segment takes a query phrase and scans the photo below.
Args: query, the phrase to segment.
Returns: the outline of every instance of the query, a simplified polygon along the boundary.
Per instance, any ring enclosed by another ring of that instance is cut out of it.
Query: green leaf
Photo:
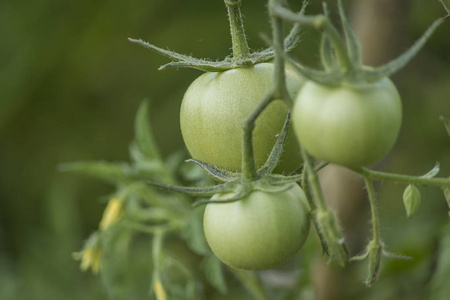
[[[192,162],[199,166],[209,175],[215,179],[221,182],[228,182],[235,181],[240,178],[240,174],[238,173],[234,173],[230,171],[224,169],[218,168],[204,162],[194,159],[189,159],[185,162]],[[189,173],[192,173],[192,169],[191,172]],[[190,174],[185,174],[188,175]]]
[[[342,0],[338,0],[338,5],[339,13],[343,29],[346,39],[347,47],[349,54],[351,60],[354,65],[359,66],[361,65],[361,50],[355,33],[348,21],[343,7]]]
[[[144,265],[149,266],[152,262],[134,248],[129,248],[133,237],[133,231],[128,228],[121,226],[115,226],[106,231],[102,232],[101,236],[102,248],[102,262],[100,271],[102,282],[110,296],[114,299],[129,299],[138,286],[138,280],[130,280],[134,275],[137,265],[135,260],[139,261],[141,266]],[[134,260],[130,260],[132,256]]]
[[[187,68],[192,68],[200,70],[207,72],[216,72],[225,71],[236,67],[236,64],[231,60],[226,58],[225,60],[221,61],[212,61],[204,59],[199,59],[189,56],[177,53],[173,51],[166,50],[138,39],[127,38],[131,42],[137,44],[143,47],[154,51],[173,60],[173,62],[168,63],[160,67],[159,70],[162,70],[172,68],[178,68],[182,67]]]
[[[287,115],[281,131],[278,135],[276,142],[273,147],[269,156],[264,165],[258,170],[258,174],[271,174],[278,164],[281,156],[283,152],[289,128],[290,122],[290,112]]]
[[[440,170],[440,166],[439,162],[437,162],[433,169],[429,171],[429,172],[424,175],[420,176],[423,178],[432,178],[438,174]]]
[[[154,45],[148,43],[140,39],[136,39],[128,38],[129,41],[133,43],[137,44],[143,47],[154,51],[175,61],[179,61],[184,62],[201,64],[205,61],[201,59],[198,59],[171,51],[160,48]]]
[[[447,17],[448,16],[450,15],[450,0],[440,0],[440,1],[444,8],[447,13]]]
[[[298,24],[294,24],[294,25],[287,37],[285,38],[284,43],[284,47],[286,52],[288,52],[292,50],[300,40],[301,26]],[[310,3],[310,0],[304,0],[300,11],[299,14],[304,14],[306,10]]]
[[[415,214],[420,204],[421,198],[420,192],[418,188],[414,185],[410,184],[406,188],[403,194],[403,200],[407,215],[408,218]]]
[[[370,82],[378,81],[381,77],[389,76],[396,72],[407,64],[420,50],[438,27],[443,23],[444,19],[440,17],[440,19],[435,20],[432,24],[419,39],[404,53],[395,59],[382,66],[372,69],[366,71],[365,74],[364,79]]]
[[[334,49],[333,49],[329,38],[326,34],[322,34],[321,41],[320,52],[321,62],[325,69],[331,71],[339,70],[338,69],[339,67],[337,58]]]
[[[185,238],[188,245],[194,252],[201,255],[207,255],[210,251],[208,246],[204,235],[203,228],[202,219],[204,211],[204,207],[199,207],[192,210],[190,214],[187,218],[187,222],[183,232],[183,237]]]
[[[370,287],[370,286],[378,280],[381,264],[382,250],[382,246],[376,241],[374,240],[369,243],[368,259],[369,261],[369,272],[368,277],[365,282],[366,286]]]
[[[444,122],[444,125],[447,131],[447,132],[449,135],[450,137],[450,119],[442,116],[441,115],[440,120]]]
[[[330,73],[313,69],[305,66],[293,60],[293,59],[286,55],[287,60],[289,65],[293,67],[293,71],[301,77],[324,85],[336,85],[342,80],[339,74]]]
[[[99,161],[97,162],[85,162],[82,161],[78,162],[66,163],[59,166],[59,170],[65,172],[74,172],[95,177],[106,181],[114,184],[121,183],[126,183],[137,179],[134,175],[133,171],[129,165],[125,163],[112,163]]]
[[[330,262],[332,261],[341,267],[345,267],[347,265],[349,258],[349,252],[347,247],[343,236],[341,231],[339,227],[334,213],[330,209],[316,211],[314,215],[318,230],[327,248],[327,252],[330,258]]]
[[[228,290],[225,279],[223,269],[223,265],[217,257],[213,253],[212,255],[207,256],[204,261],[202,267],[205,273],[207,281],[216,288],[223,294],[226,294]]]
[[[146,160],[153,160],[155,159],[160,160],[160,155],[155,142],[151,129],[149,121],[149,108],[147,101],[143,101],[138,110],[137,115],[135,121],[135,143],[138,149],[142,156]]]
[[[238,184],[234,183],[222,184],[210,186],[202,187],[179,186],[175,186],[165,185],[153,182],[147,182],[149,185],[157,187],[164,190],[177,192],[193,196],[202,197],[210,197],[215,194],[221,193],[230,192],[234,191],[235,187]]]

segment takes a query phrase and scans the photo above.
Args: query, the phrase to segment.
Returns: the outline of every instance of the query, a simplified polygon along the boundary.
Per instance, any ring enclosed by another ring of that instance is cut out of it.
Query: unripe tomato
[[[206,73],[197,78],[189,87],[184,96],[181,107],[180,118],[182,135],[186,146],[193,158],[221,168],[240,173],[242,165],[242,130],[241,123],[252,111],[272,87],[274,74],[274,65],[270,63],[263,63],[250,67],[233,69],[223,72],[212,72]],[[288,110],[285,104],[280,100],[276,100],[269,105],[257,119],[253,135],[255,162],[257,167],[261,167],[266,161],[281,130]],[[275,172],[290,174],[301,166],[301,158],[294,132],[289,130],[285,150],[282,156],[281,161]],[[299,79],[287,71],[286,76],[288,90],[293,98],[300,87]]]
[[[272,193],[260,191],[254,191],[240,201],[220,204],[207,204],[204,215],[204,232],[209,245],[217,257],[229,266],[240,269],[253,270],[260,270],[273,268],[285,262],[294,256],[304,243],[309,233],[310,224],[309,217],[309,205],[301,188],[297,184],[293,186],[284,192]],[[225,195],[218,194],[213,196],[212,200],[218,200]]]
[[[402,107],[400,97],[395,86],[387,77],[377,82],[360,85],[325,86],[311,81],[306,82],[296,98],[292,114],[294,130],[300,142],[308,152],[318,159],[352,168],[356,168],[373,164],[383,158],[392,148],[398,136],[402,118]]]

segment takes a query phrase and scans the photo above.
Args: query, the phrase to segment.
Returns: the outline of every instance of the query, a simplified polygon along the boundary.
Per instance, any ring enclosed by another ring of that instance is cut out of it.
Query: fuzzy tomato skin
[[[300,142],[310,154],[321,160],[345,166],[351,168],[356,168],[373,164],[383,158],[392,148],[398,136],[402,118],[402,107],[400,97],[395,86],[387,77],[375,83],[358,86],[343,85],[335,87],[330,87],[312,82],[306,82],[296,98],[293,110],[293,127]]]
[[[272,87],[274,74],[274,65],[269,63],[262,63],[251,67],[234,69],[223,72],[208,72],[197,78],[189,87],[185,94],[181,105],[180,120],[181,130],[185,145],[193,158],[224,169],[235,172],[240,172],[242,167],[242,131],[241,122],[246,118]],[[288,110],[285,104],[280,100],[276,100],[269,105],[257,119],[253,135],[255,161],[257,168],[261,167],[265,162],[275,143],[277,134],[281,131]],[[301,158],[298,146],[293,130],[289,130],[284,152],[277,167],[274,172],[288,174],[298,169],[301,164]],[[300,80],[287,71],[286,76],[288,90],[293,98],[300,87]]]
[[[209,245],[217,257],[229,266],[240,269],[253,270],[260,270],[273,268],[285,262],[294,256],[303,245],[308,236],[310,227],[309,214],[309,205],[301,188],[294,184],[292,187],[285,191],[277,193],[272,193],[260,191],[254,191],[246,197],[236,202],[220,204],[207,204],[204,215],[204,232]],[[213,196],[212,200],[220,200],[221,194]]]

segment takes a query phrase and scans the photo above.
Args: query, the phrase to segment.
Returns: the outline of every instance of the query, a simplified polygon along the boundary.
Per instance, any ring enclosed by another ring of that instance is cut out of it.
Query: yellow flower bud
[[[153,287],[157,300],[166,300],[167,298],[165,291],[160,280],[156,280]]]
[[[112,198],[109,202],[107,206],[104,211],[102,219],[99,225],[99,226],[101,230],[105,230],[112,225],[118,221],[123,212],[123,203],[122,199],[118,198]]]
[[[97,274],[100,268],[100,264],[102,257],[103,252],[100,244],[98,240],[98,234],[93,234],[90,239],[86,242],[85,246],[82,251],[73,253],[73,258],[77,260],[81,260],[80,268],[83,272],[91,268],[93,273]]]

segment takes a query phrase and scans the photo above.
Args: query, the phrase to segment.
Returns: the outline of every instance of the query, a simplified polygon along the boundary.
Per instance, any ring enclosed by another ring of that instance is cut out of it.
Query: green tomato
[[[206,73],[197,78],[189,87],[184,96],[181,107],[180,118],[182,135],[187,148],[193,158],[224,169],[235,172],[240,172],[242,165],[242,130],[241,123],[252,111],[272,87],[274,74],[274,65],[269,63],[264,63],[246,68],[237,68],[222,72],[212,72]],[[271,103],[256,120],[253,136],[254,155],[257,168],[261,167],[267,159],[282,128],[288,109],[280,99]],[[275,172],[289,174],[301,167],[301,158],[298,146],[293,130],[289,130],[285,149]],[[288,90],[293,98],[300,87],[300,80],[292,74],[287,72],[286,77]]]
[[[352,168],[356,168],[373,164],[383,158],[393,146],[398,136],[401,124],[402,114],[402,107],[400,97],[395,86],[387,77],[377,82],[363,85],[355,85],[325,86],[311,81],[304,84],[295,101],[292,115],[294,130],[300,142],[308,152],[318,159]]]
[[[204,230],[207,241],[212,250],[218,258],[231,267],[249,270],[260,270],[273,268],[285,262],[294,256],[303,245],[309,233],[310,224],[309,217],[309,205],[301,188],[295,184],[286,191],[274,193],[255,191],[237,202],[218,204],[207,204],[204,215]],[[211,200],[219,200],[227,194],[218,194],[213,196]]]

